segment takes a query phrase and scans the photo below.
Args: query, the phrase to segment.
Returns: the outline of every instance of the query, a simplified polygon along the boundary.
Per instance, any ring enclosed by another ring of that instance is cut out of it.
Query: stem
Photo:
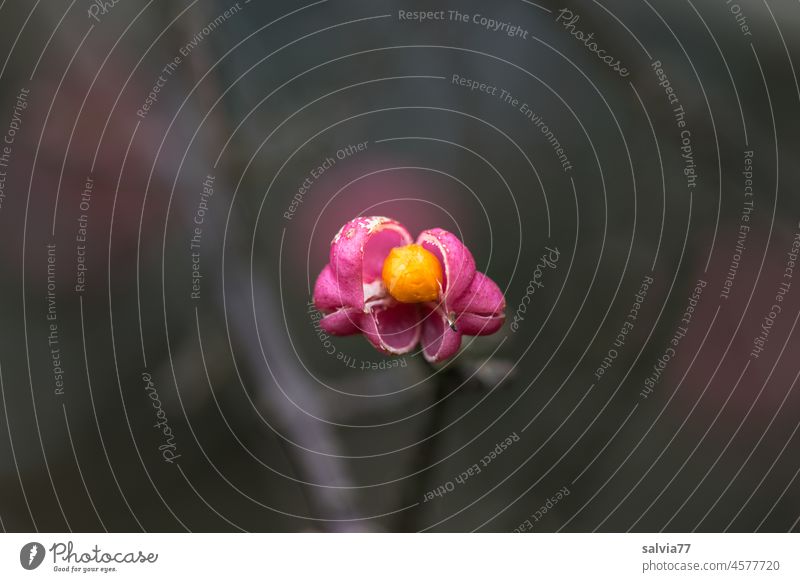
[[[405,532],[415,532],[420,529],[423,510],[421,503],[429,483],[428,473],[434,462],[436,445],[446,420],[447,397],[464,383],[463,375],[456,365],[437,370],[432,364],[424,361],[435,383],[434,398],[434,404],[428,415],[428,419],[423,431],[424,439],[415,450],[416,454],[412,461],[411,477],[407,478],[407,485],[404,490],[402,507],[412,506],[415,502],[420,504],[400,513],[396,531]]]

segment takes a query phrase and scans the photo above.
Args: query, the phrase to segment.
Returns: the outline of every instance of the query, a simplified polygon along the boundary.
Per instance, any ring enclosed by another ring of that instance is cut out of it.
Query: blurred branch
[[[236,353],[244,361],[255,384],[254,391],[258,401],[275,421],[288,440],[314,450],[325,450],[323,455],[282,442],[301,479],[311,484],[304,488],[314,516],[327,520],[323,529],[338,530],[365,529],[364,522],[358,521],[355,495],[348,469],[340,455],[340,444],[330,425],[317,421],[294,405],[274,384],[265,370],[265,362],[256,338],[256,324],[263,344],[264,353],[269,354],[272,373],[281,385],[291,390],[293,399],[313,409],[310,413],[323,418],[328,417],[325,405],[298,366],[274,331],[283,328],[273,291],[257,272],[252,273],[229,246],[226,258],[225,282],[229,295],[226,307],[220,294],[216,296],[219,310],[227,310],[233,343],[241,350]],[[215,71],[205,77],[192,98],[202,102],[201,110],[211,112],[205,123],[206,143],[224,144],[223,130],[231,126],[221,113],[221,106],[211,107],[222,91]],[[214,16],[207,10],[215,4],[208,3],[188,12],[179,22],[186,38],[190,38]],[[215,63],[205,44],[194,50],[190,61],[193,81],[197,82]],[[223,231],[208,223],[204,237],[204,263],[222,264],[222,239],[211,240],[211,233]],[[219,200],[221,208],[226,208],[222,201],[230,202],[225,185],[232,183],[221,176],[215,188],[215,198]],[[178,198],[185,206],[189,216],[193,212],[188,195],[179,194]],[[204,175],[208,169],[183,168],[188,175]],[[237,216],[233,212],[228,232],[237,232]],[[223,217],[218,213],[206,221],[215,220],[217,227],[223,227]],[[243,131],[242,140],[255,139],[251,132]],[[253,298],[249,295],[252,280],[253,296],[259,298],[253,311]],[[216,153],[209,152],[208,160]]]

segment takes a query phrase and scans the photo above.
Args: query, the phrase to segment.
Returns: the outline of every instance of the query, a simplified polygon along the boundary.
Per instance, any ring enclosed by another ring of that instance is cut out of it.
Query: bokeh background
[[[0,524],[5,531],[797,531],[800,514],[798,279],[789,277],[800,212],[797,191],[800,7],[795,1],[623,0],[555,2],[275,1],[10,0],[0,3],[0,130],[6,139],[0,215]],[[458,357],[434,369],[417,353],[385,359],[360,338],[328,338],[320,333],[309,297],[335,231],[351,217],[377,214],[397,218],[414,233],[437,225],[458,233],[507,296],[507,323],[497,335],[468,340]],[[573,32],[582,31],[628,69],[624,77],[599,59]],[[668,364],[658,368],[690,304],[693,317]],[[686,114],[681,129],[657,71],[661,67]],[[444,10],[445,20],[407,21],[400,11]],[[614,345],[639,292],[641,308],[622,345]],[[498,88],[495,96],[453,83],[453,74]],[[329,157],[337,160],[298,198],[298,188]],[[515,37],[482,25],[478,15],[519,28]],[[557,250],[558,262],[536,270],[548,248]],[[523,103],[543,121],[548,131],[524,115]],[[695,306],[689,302],[699,280],[706,284]],[[467,15],[467,22],[449,19],[451,9]],[[365,141],[363,151],[335,153]],[[763,352],[751,354],[763,331]],[[569,163],[558,160],[556,139]]]

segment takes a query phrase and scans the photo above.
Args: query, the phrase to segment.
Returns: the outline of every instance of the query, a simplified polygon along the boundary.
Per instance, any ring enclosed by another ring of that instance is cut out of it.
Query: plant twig
[[[464,384],[465,377],[457,366],[452,366],[442,369],[437,369],[422,359],[429,370],[435,384],[434,397],[434,404],[429,413],[423,432],[423,440],[415,450],[410,477],[406,480],[407,484],[404,490],[402,507],[410,506],[421,501],[428,490],[429,473],[434,462],[437,445],[447,417],[447,404],[452,398],[452,393]],[[416,505],[401,513],[395,530],[403,532],[414,532],[420,530],[423,505]]]

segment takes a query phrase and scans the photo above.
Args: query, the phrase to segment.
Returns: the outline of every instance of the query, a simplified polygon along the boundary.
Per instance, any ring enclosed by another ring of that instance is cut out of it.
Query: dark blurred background
[[[0,131],[5,137],[0,180],[0,522],[6,531],[515,531],[797,531],[800,513],[797,315],[800,280],[792,279],[800,216],[797,192],[800,6],[795,2],[653,1],[554,2],[273,1],[9,1],[0,3]],[[415,233],[436,226],[457,232],[507,297],[507,323],[497,335],[468,340],[456,359],[432,369],[418,353],[384,359],[361,337],[327,338],[316,327],[310,292],[337,228],[356,215],[394,216]],[[329,156],[337,161],[298,196],[300,186]],[[444,20],[413,21],[400,13],[441,10]],[[492,94],[453,83],[453,75],[498,88]],[[557,250],[558,262],[536,270],[548,248]],[[600,60],[594,49],[619,61],[627,76]]]

